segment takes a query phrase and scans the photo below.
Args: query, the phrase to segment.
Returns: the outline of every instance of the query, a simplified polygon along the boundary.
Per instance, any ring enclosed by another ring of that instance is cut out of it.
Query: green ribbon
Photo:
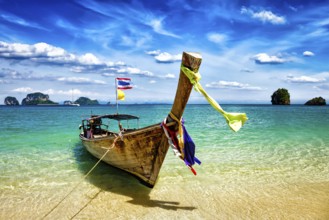
[[[245,113],[231,113],[224,111],[218,103],[210,96],[207,93],[203,88],[199,82],[201,78],[201,76],[199,72],[194,72],[189,69],[190,68],[184,67],[182,64],[181,68],[182,72],[188,77],[195,90],[203,95],[212,107],[220,113],[222,114],[231,129],[236,132],[239,130],[248,119]]]

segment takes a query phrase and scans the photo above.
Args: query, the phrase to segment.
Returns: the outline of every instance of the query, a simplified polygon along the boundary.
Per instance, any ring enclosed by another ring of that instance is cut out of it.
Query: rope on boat
[[[71,193],[84,181],[97,166],[111,149],[114,148],[116,142],[119,138],[122,139],[122,136],[121,131],[118,136],[117,135],[113,142],[113,143],[107,150],[103,155],[96,163],[88,172],[89,173],[85,174],[83,178],[73,187],[71,191],[70,190],[62,200],[58,202],[58,204],[54,206],[51,210],[42,217],[42,219],[44,219],[56,209]],[[73,218],[83,210],[91,201],[97,197],[97,195],[103,190],[100,190],[91,200],[74,215],[71,219]]]

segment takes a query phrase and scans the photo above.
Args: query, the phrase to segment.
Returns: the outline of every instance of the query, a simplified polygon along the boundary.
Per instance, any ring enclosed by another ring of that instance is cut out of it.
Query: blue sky
[[[104,1],[78,0],[34,1],[0,0],[0,103],[7,96],[15,96],[20,102],[28,93],[39,92],[47,93],[52,101],[61,102],[84,96],[103,102],[115,101],[114,77],[130,77],[134,85],[134,89],[126,91],[126,103],[163,102],[172,103],[176,90],[182,51],[198,52],[202,54],[203,60],[200,70],[202,76],[201,83],[208,93],[221,103],[261,103],[270,104],[271,95],[279,88],[289,89],[292,104],[298,104],[319,96],[329,100],[329,1],[265,1],[199,0],[135,1],[127,0]],[[198,93],[192,92],[190,103],[203,103],[203,98]]]

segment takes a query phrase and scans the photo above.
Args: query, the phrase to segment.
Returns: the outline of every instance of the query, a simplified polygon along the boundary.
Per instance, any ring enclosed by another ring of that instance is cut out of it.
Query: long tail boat
[[[204,96],[213,107],[224,116],[228,124],[233,131],[238,131],[247,119],[245,113],[228,113],[223,110],[214,99],[209,96],[198,81],[201,78],[198,72],[202,59],[201,54],[183,52],[179,79],[175,97],[171,111],[166,118],[163,123],[159,123],[142,128],[133,129],[127,128],[123,128],[121,122],[124,121],[139,120],[136,116],[120,114],[104,115],[92,115],[90,118],[82,120],[80,138],[84,147],[95,157],[109,164],[132,174],[142,180],[144,184],[152,188],[155,184],[169,147],[174,145],[178,147],[179,155],[191,169],[194,173],[193,169],[184,157],[185,151],[184,146],[178,146],[185,140],[177,140],[177,133],[180,138],[188,136],[180,132],[184,129],[181,120],[185,108],[190,96],[191,91],[193,87]],[[113,124],[119,127],[117,132],[108,128],[109,124],[104,123],[105,120],[118,121]],[[167,136],[170,132],[171,137]]]
[[[113,166],[130,173],[142,180],[148,186],[152,188],[155,184],[169,147],[168,139],[161,126],[161,119],[159,123],[138,129],[123,129],[121,126],[121,121],[125,121],[138,120],[138,117],[130,115],[113,114],[111,115],[92,115],[90,118],[82,120],[80,138],[84,147],[94,156]],[[190,95],[193,85],[181,70],[175,98],[171,111],[177,118],[181,118]],[[194,53],[188,53],[184,52],[182,58],[182,65],[193,71],[198,71],[202,60],[200,54]],[[110,131],[107,124],[103,122],[106,119],[117,120],[120,127],[118,132]],[[167,119],[167,126],[173,130],[178,130],[178,123],[168,115]]]

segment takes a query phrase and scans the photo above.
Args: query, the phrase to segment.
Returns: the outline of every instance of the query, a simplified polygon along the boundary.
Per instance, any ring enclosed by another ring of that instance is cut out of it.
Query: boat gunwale
[[[134,119],[138,120],[139,118],[140,117],[128,114],[108,114],[104,115],[92,115],[91,118],[89,118],[84,120],[98,119],[107,118],[105,119],[110,119],[118,121],[123,120],[134,120]]]
[[[157,124],[150,125],[142,128],[126,131],[123,131],[121,134],[124,136],[122,137],[129,135],[137,135],[141,133],[148,132],[146,131],[154,130],[155,127],[157,127],[161,128],[161,123],[157,123]],[[109,134],[103,136],[104,135],[100,135],[93,138],[88,138],[84,137],[83,133],[79,133],[81,134],[79,136],[81,140],[86,141],[104,140],[107,139],[115,139],[117,135],[118,137],[120,134],[120,133],[104,130],[105,131],[109,132]],[[166,124],[168,125],[166,126],[172,126],[176,124],[176,122],[171,122]],[[114,134],[112,135],[108,135],[110,134]]]

